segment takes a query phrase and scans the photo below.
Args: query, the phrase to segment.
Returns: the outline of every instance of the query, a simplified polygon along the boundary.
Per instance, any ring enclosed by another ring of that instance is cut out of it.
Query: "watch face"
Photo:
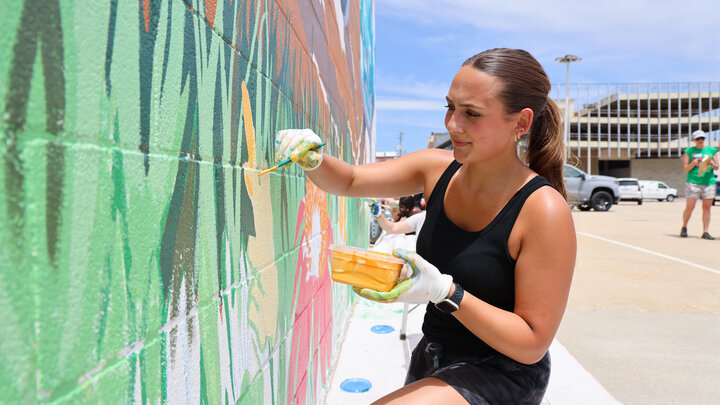
[[[449,299],[443,299],[445,300],[439,302],[435,304],[436,308],[445,313],[451,313],[457,310],[459,307],[458,305]]]

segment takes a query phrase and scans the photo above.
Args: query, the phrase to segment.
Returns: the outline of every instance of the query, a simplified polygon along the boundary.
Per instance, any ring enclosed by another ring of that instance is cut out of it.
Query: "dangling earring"
[[[514,138],[515,142],[518,142],[519,139],[522,135],[521,130],[517,129],[514,134]]]

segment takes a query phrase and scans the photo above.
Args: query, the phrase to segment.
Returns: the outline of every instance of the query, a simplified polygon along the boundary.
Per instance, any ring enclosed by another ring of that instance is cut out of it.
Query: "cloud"
[[[494,0],[375,0],[376,36],[376,96],[378,145],[394,144],[398,132],[403,131],[407,139],[423,139],[433,131],[443,131],[445,95],[460,64],[470,55],[490,48],[505,47],[527,49],[542,63],[554,86],[552,97],[565,81],[566,66],[555,61],[556,57],[571,53],[583,57],[583,62],[572,64],[570,78],[573,87],[579,83],[612,83],[718,81],[720,69],[720,3],[715,0],[602,0],[515,0],[511,2],[499,2]],[[424,147],[419,141],[417,148]]]
[[[611,27],[655,26],[659,23],[671,24],[660,28],[671,34],[677,34],[681,31],[699,33],[715,26],[718,20],[718,6],[716,0],[636,0],[632,1],[620,0],[607,0],[600,2],[557,0],[515,0],[510,4],[494,1],[418,0],[412,2],[411,8],[405,0],[376,0],[376,14],[388,13],[429,24],[442,24],[444,18],[482,28],[500,29],[506,31],[516,31],[527,25],[541,29],[546,32],[556,31],[565,32],[571,29],[582,30],[589,27],[606,31]]]
[[[413,75],[408,76],[386,75],[381,73],[377,73],[375,78],[378,90],[378,96],[383,96],[390,95],[404,97],[413,97],[429,99],[437,99],[439,103],[442,103],[447,92],[450,86],[449,82],[436,82],[416,79]]]
[[[382,121],[383,125],[377,129],[380,134],[388,131],[403,130],[402,128],[415,128],[422,129],[424,133],[428,134],[433,131],[444,131],[445,127],[444,123],[445,111],[401,110],[378,110],[378,120]]]
[[[510,3],[494,1],[417,0],[410,7],[405,0],[376,0],[376,13],[405,19],[428,26],[445,26],[454,31],[463,30],[468,37],[475,35],[471,28],[500,34],[511,42],[513,37],[541,41],[550,41],[565,49],[571,49],[574,44],[585,49],[589,47],[614,50],[635,50],[665,53],[673,52],[689,56],[710,52],[714,54],[720,53],[720,7],[716,0],[643,0],[627,1],[621,0],[587,1],[549,0],[543,1],[517,0]]]
[[[410,99],[392,99],[376,98],[376,110],[390,110],[435,111],[443,111],[445,108],[442,99],[434,100]]]

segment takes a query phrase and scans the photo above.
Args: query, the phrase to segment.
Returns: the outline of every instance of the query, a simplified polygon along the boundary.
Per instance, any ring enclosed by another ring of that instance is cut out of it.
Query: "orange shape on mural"
[[[250,104],[249,95],[245,82],[241,82],[242,98],[243,118],[246,138],[245,139],[248,151],[248,160],[245,165],[242,166],[245,168],[255,168],[255,150],[256,146],[255,137],[255,132]],[[246,169],[244,173],[249,195],[252,196],[253,192],[251,184],[249,180],[249,175]]]

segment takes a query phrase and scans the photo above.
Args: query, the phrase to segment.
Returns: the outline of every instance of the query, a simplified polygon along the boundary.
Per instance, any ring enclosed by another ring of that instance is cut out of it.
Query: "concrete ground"
[[[720,403],[720,240],[702,240],[701,209],[698,203],[688,226],[689,238],[679,238],[684,199],[671,203],[647,202],[640,206],[630,203],[621,203],[607,212],[573,212],[578,238],[578,257],[568,307],[559,331],[556,337],[589,372],[616,398],[626,404],[703,404]],[[711,208],[710,233],[720,237],[720,205]]]
[[[357,304],[343,343],[338,363],[324,404],[331,405],[367,405],[402,386],[412,350],[422,337],[421,328],[424,311],[424,306],[410,306],[405,341],[399,338],[402,324],[403,304],[381,304],[361,299]],[[550,348],[553,367],[550,383],[543,404],[548,405],[562,404],[607,405],[619,404],[591,374],[587,372],[559,342],[555,341]],[[371,383],[370,390],[360,393],[345,392],[340,388],[344,380],[361,378]],[[385,334],[372,333],[372,327],[379,325],[385,325],[393,327],[393,332]]]
[[[553,371],[545,400],[545,404],[720,404],[720,240],[701,240],[701,207],[697,206],[688,227],[689,238],[679,238],[684,199],[672,203],[646,202],[642,205],[623,203],[615,206],[608,212],[582,212],[573,210],[578,242],[577,263],[566,314],[551,349]],[[381,305],[360,299],[356,306],[327,395],[326,404],[367,404],[402,385],[410,352],[421,336],[420,327],[424,310],[422,305],[410,312],[407,327],[407,340],[399,340],[398,335],[402,320],[402,304]],[[340,390],[340,384],[347,378],[366,378],[373,386],[368,392],[351,394]],[[712,208],[711,234],[720,235],[720,206]],[[371,331],[374,325],[389,325],[395,329],[391,334],[378,334]]]

